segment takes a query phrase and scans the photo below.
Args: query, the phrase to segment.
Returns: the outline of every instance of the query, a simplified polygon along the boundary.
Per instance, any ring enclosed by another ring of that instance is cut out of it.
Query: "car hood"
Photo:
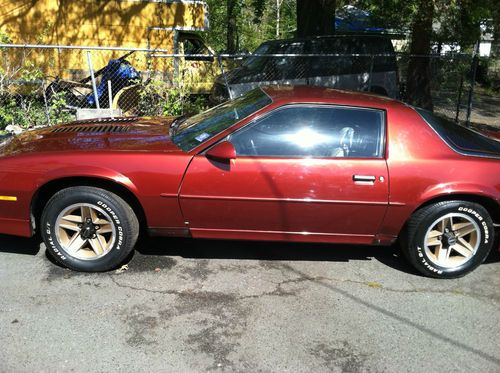
[[[169,133],[170,126],[176,117],[136,117],[130,118],[105,119],[86,121],[78,121],[60,125],[28,131],[0,142],[0,156],[8,156],[22,154],[48,152],[86,151],[131,151],[142,152],[146,151],[169,152],[183,152],[171,140]]]

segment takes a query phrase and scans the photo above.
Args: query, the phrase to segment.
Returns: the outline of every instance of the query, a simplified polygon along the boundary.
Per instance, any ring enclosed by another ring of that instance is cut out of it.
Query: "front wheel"
[[[403,248],[405,255],[416,269],[426,276],[438,278],[455,278],[460,277],[472,271],[484,261],[490,252],[494,239],[493,222],[487,210],[479,204],[466,201],[446,201],[433,204],[419,210],[413,215],[408,224],[407,236]]]
[[[58,262],[72,270],[91,272],[107,271],[115,268],[124,261],[133,248],[138,238],[139,226],[138,220],[131,207],[120,197],[108,191],[99,188],[82,186],[83,187],[72,187],[61,190],[50,199],[43,212],[41,221],[42,227],[42,235],[47,249]]]

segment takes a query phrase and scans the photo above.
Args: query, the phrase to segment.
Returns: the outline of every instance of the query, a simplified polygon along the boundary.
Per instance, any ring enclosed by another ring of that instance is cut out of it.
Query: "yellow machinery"
[[[206,54],[212,52],[193,31],[204,31],[208,29],[208,7],[203,0],[110,0],[106,1],[86,0],[0,0],[0,33],[7,37],[12,44],[26,44],[89,47],[112,47],[157,50],[153,52],[136,52],[126,59],[139,71],[150,71],[172,82],[176,79],[186,80],[187,85],[193,93],[208,93],[214,78],[218,73],[214,58],[173,58],[165,55],[176,53],[190,53]],[[8,64],[19,65],[29,63],[39,68],[44,75],[76,81],[87,75],[89,71],[85,49],[48,48],[28,48],[9,53]],[[95,70],[103,67],[111,60],[124,55],[127,51],[92,50],[91,59]],[[7,63],[5,57],[3,63]]]

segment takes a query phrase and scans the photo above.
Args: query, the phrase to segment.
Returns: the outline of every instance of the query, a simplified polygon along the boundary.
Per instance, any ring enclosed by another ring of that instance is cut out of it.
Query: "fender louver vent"
[[[72,133],[76,132],[89,133],[123,133],[128,132],[129,128],[128,126],[108,125],[100,125],[90,126],[79,125],[75,126],[70,126],[64,127],[66,126],[56,128],[51,131],[57,133]]]

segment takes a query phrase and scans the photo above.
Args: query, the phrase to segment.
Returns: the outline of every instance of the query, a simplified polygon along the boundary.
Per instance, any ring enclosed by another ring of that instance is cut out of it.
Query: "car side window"
[[[305,64],[306,58],[298,56],[288,56],[276,57],[265,57],[267,62],[264,67],[264,72],[266,76],[266,80],[287,80],[300,79],[305,77],[306,68]],[[295,42],[291,43],[287,42],[286,43],[276,44],[270,52],[274,54],[297,55],[304,53],[304,42]]]
[[[360,158],[381,158],[383,154],[384,122],[384,112],[380,110],[359,108],[342,107],[330,105],[289,105],[278,109],[250,124],[230,136],[228,140],[234,145],[237,155],[242,156],[302,157],[329,158],[337,157]]]

